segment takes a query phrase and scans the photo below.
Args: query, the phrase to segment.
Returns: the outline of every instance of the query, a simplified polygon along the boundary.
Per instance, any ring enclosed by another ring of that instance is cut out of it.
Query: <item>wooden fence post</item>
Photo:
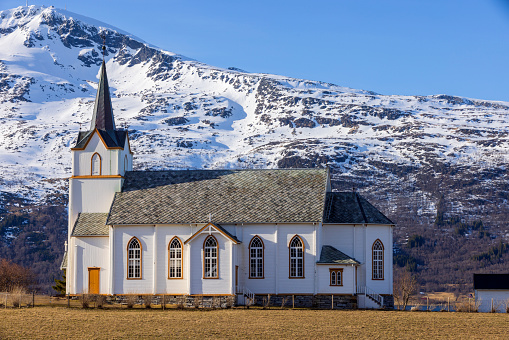
[[[33,291],[32,298],[32,306],[34,309],[35,305],[35,291]]]
[[[331,309],[334,309],[334,296],[332,293],[332,300]]]
[[[165,310],[165,296],[163,293],[162,302],[162,309]]]
[[[294,295],[292,295],[292,308],[294,309],[295,308],[294,305]]]
[[[450,297],[448,297],[448,312],[450,312]]]

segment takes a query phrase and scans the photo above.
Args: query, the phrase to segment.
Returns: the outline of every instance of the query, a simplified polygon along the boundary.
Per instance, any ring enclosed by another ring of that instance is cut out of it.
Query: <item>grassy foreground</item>
[[[379,311],[285,310],[275,309],[268,310],[254,309],[208,310],[126,310],[70,309],[59,307],[40,307],[29,309],[0,309],[0,339],[36,338],[40,339],[65,338],[94,339],[133,338],[264,338],[268,337],[285,338],[394,338],[444,338],[507,339],[509,332],[509,314],[460,313]]]

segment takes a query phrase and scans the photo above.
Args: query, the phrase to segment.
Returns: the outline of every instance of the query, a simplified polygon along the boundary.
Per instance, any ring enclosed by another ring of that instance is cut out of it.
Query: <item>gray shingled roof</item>
[[[327,179],[327,169],[281,169],[279,170],[195,170],[126,172],[122,192],[116,194],[106,223],[115,225],[132,224],[206,223],[209,221],[208,214],[212,214],[212,223],[236,223],[249,222],[253,223],[316,222],[322,221]]]
[[[109,229],[106,222],[108,215],[107,213],[80,213],[75,223],[73,231],[71,236],[109,236]]]
[[[390,220],[366,200],[355,192],[333,192],[327,194],[325,205],[323,220],[324,223],[339,223],[350,224],[354,223],[363,224],[395,224]]]
[[[66,251],[65,250],[63,257],[60,267],[60,270],[64,270],[67,269],[68,256],[68,252]]]
[[[361,264],[359,262],[333,247],[328,245],[324,245],[321,252],[319,261],[316,262],[319,264]]]

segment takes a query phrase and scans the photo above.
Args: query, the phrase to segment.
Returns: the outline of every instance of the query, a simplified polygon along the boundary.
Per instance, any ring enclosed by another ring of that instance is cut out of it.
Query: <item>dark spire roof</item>
[[[90,129],[91,131],[96,128],[102,130],[116,130],[115,125],[112,106],[107,77],[106,70],[106,66],[104,60],[103,61],[101,67],[97,93],[95,102],[93,115]]]
[[[95,102],[93,115],[89,131],[80,131],[74,149],[84,149],[96,129],[107,147],[110,148],[123,148],[127,137],[127,131],[121,129],[117,130],[115,126],[111,100],[106,71],[106,66],[104,60],[103,61],[101,67],[97,93]]]

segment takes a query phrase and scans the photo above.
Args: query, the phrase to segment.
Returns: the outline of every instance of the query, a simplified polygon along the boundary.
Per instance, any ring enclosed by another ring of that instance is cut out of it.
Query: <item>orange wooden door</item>
[[[89,273],[89,285],[88,290],[89,294],[99,294],[99,276],[100,268],[90,268],[88,269]]]

